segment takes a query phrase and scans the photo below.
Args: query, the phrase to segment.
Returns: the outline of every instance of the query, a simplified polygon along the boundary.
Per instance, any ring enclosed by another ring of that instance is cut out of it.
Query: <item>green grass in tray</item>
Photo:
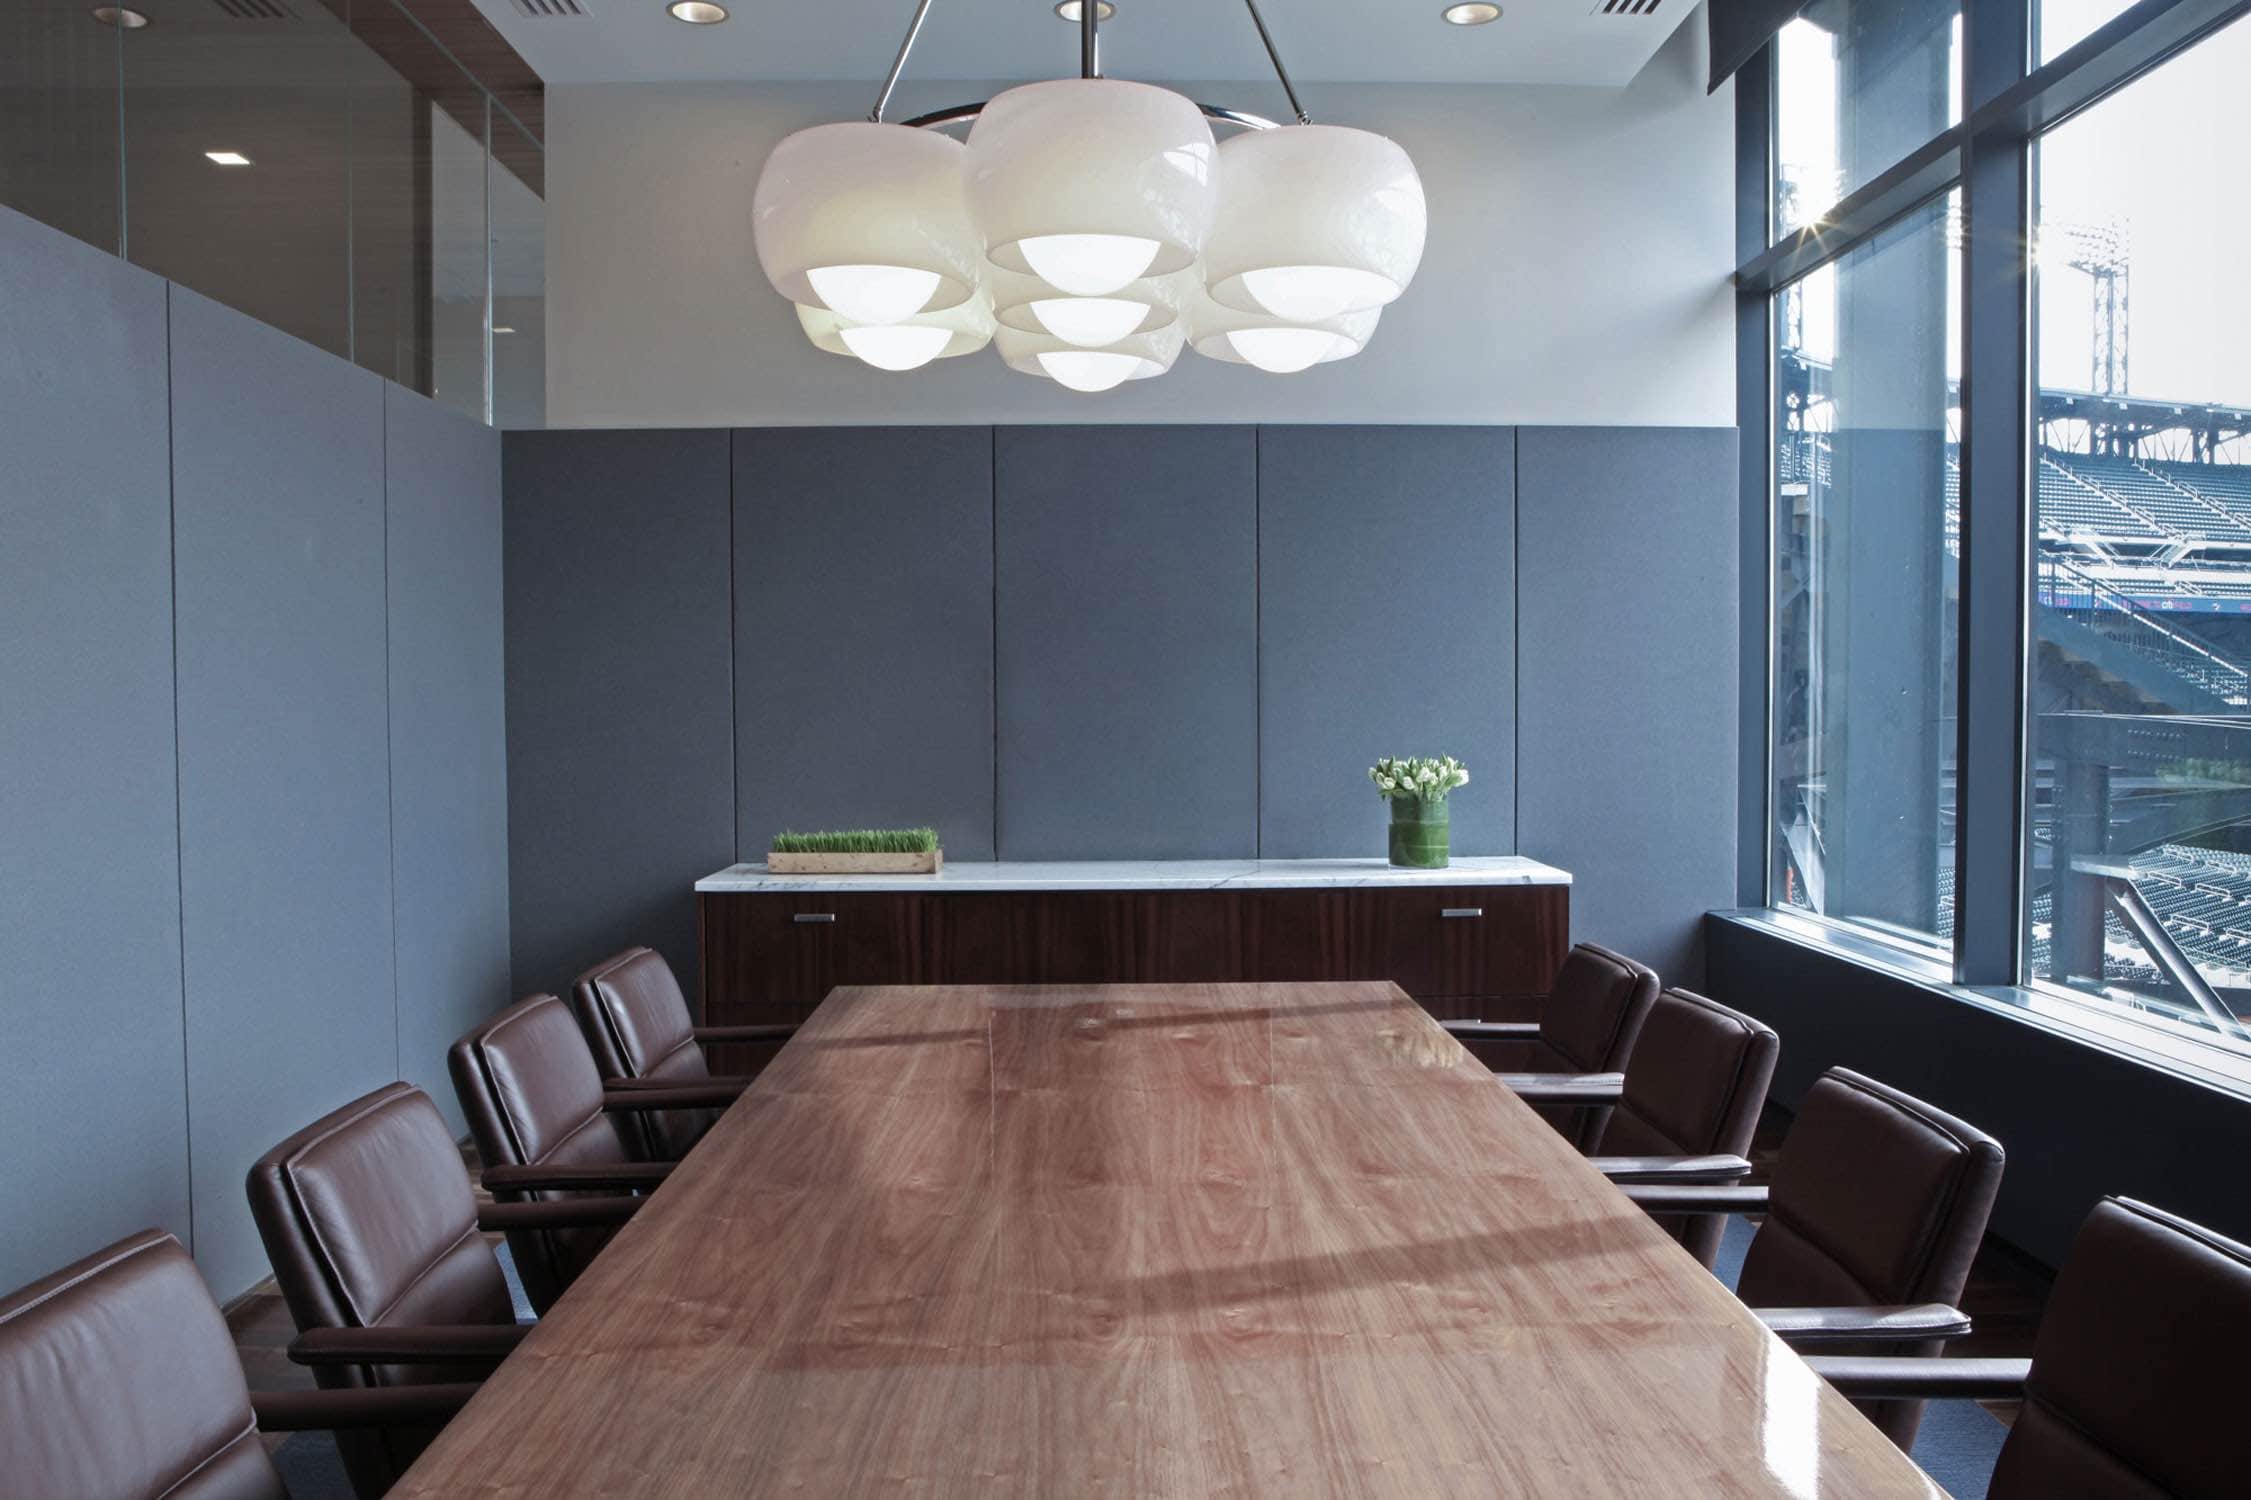
[[[795,854],[840,854],[873,853],[915,854],[932,852],[938,848],[938,837],[934,828],[830,831],[806,833],[786,831],[776,834],[771,841],[772,852]]]

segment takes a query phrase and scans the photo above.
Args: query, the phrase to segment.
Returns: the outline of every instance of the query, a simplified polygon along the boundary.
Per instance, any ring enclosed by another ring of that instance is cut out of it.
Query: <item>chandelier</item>
[[[1404,292],[1421,259],[1427,222],[1422,185],[1411,160],[1395,142],[1367,131],[1311,123],[1253,0],[1245,4],[1297,121],[1289,125],[1100,73],[1098,24],[1106,5],[1078,3],[1081,76],[1014,87],[988,100],[887,124],[883,115],[932,3],[920,0],[868,120],[815,126],[788,136],[767,157],[751,210],[760,267],[816,347],[897,372],[993,346],[1010,368],[1085,393],[1167,373],[1182,350],[1283,375],[1355,355],[1373,335],[1383,307]]]

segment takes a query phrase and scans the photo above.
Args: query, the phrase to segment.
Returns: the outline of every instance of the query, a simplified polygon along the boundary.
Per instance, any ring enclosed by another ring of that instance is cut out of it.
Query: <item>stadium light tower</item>
[[[2092,285],[2092,368],[2090,389],[2095,395],[2122,396],[2129,393],[2128,345],[2129,337],[2130,247],[2127,226],[2116,220],[2100,224],[2071,224],[2058,226],[2072,247],[2068,265],[2089,275]]]

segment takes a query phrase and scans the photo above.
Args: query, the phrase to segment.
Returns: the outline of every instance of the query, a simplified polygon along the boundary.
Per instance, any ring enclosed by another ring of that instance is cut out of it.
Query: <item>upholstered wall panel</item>
[[[562,990],[578,972],[620,947],[643,943],[664,953],[688,986],[695,982],[692,881],[733,861],[735,821],[728,432],[510,433],[504,445],[508,789],[513,983],[519,991]]]
[[[389,712],[394,909],[397,931],[397,1015],[400,1076],[425,1088],[458,1130],[464,1128],[446,1071],[445,1050],[453,1039],[509,999],[508,868],[499,434],[394,385],[384,395]]]
[[[1519,658],[1518,848],[1574,873],[1573,936],[1615,946],[1655,966],[1671,981],[1700,979],[1699,914],[1732,903],[1735,884],[1738,618],[1735,434],[1729,428],[1520,428],[1518,436]]]
[[[993,618],[993,445],[991,428],[886,428],[748,429],[734,433],[736,849],[742,860],[763,859],[771,834],[786,827],[936,826],[949,860],[990,860],[994,855]]]
[[[1268,859],[1383,854],[1387,811],[1364,772],[1380,755],[1453,755],[1470,765],[1473,781],[1451,800],[1452,846],[1458,854],[1514,852],[1516,539],[1514,428],[1268,426],[1258,429],[1260,852]]]
[[[165,283],[53,230],[0,208],[0,835],[0,956],[9,1080],[0,1097],[0,1284],[15,1287],[134,1229],[156,1225],[187,1235],[189,1198],[182,1037],[172,675],[171,536],[166,428]]]
[[[1238,427],[1002,427],[995,432],[999,854],[1010,859],[1250,857],[1257,846],[1257,683],[1256,428]]]
[[[256,1281],[266,1263],[245,1208],[242,1177],[252,1159],[292,1130],[396,1074],[384,584],[383,411],[380,379],[197,295],[174,288],[171,318],[181,876],[196,1253],[223,1294]]]

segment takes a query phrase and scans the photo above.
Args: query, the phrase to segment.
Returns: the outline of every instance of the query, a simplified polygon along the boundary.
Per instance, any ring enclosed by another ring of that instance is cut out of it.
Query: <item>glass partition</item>
[[[497,383],[491,336],[494,256],[509,258],[500,281],[521,309],[498,318],[499,327],[538,325],[544,278],[541,146],[394,0],[215,0],[116,7],[27,0],[0,13],[0,201],[485,422],[498,385],[518,393],[514,409],[536,424],[543,404],[521,354]],[[487,198],[505,198],[501,233]]]
[[[492,421],[502,428],[536,428],[545,425],[545,322],[544,318],[546,227],[542,152],[514,119],[495,109],[493,148],[488,159],[490,219]]]

